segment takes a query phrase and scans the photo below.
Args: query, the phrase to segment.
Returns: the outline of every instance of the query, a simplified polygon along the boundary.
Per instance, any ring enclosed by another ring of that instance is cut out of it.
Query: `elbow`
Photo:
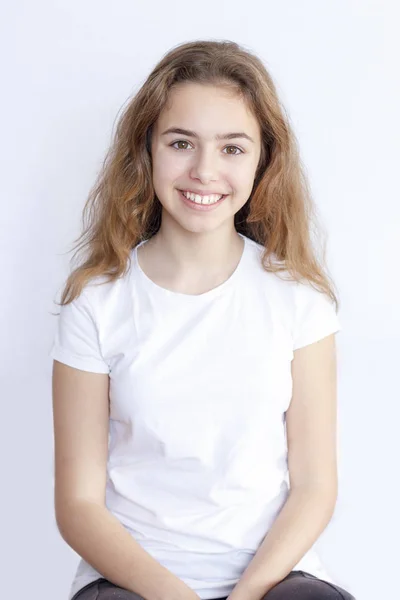
[[[88,521],[93,510],[98,511],[99,507],[104,508],[106,507],[90,500],[82,499],[67,500],[69,501],[59,502],[55,502],[55,517],[57,528],[61,536],[69,545],[82,528],[83,524]]]
[[[338,486],[335,484],[330,485],[312,484],[306,484],[295,487],[290,490],[290,494],[295,496],[304,498],[329,515],[332,516],[336,506],[338,495]]]

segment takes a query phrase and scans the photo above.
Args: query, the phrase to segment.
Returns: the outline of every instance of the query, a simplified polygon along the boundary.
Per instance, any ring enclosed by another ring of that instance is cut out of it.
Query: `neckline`
[[[174,291],[156,284],[152,279],[150,279],[142,269],[139,263],[137,249],[148,241],[146,240],[139,243],[134,247],[133,256],[134,267],[139,276],[147,287],[156,293],[165,297],[186,300],[189,302],[197,302],[217,296],[229,289],[235,283],[244,267],[243,266],[248,247],[248,238],[239,232],[237,233],[244,239],[244,247],[238,265],[229,278],[214,288],[203,293],[199,294],[188,294]]]

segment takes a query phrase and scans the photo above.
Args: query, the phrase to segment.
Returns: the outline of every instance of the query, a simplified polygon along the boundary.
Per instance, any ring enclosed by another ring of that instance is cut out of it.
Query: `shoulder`
[[[106,275],[92,277],[83,287],[81,291],[71,302],[59,306],[59,317],[57,323],[51,351],[51,356],[59,361],[81,369],[102,372],[109,372],[108,349],[110,337],[118,330],[121,320],[131,313],[132,294],[130,292],[130,278],[128,274],[111,281]]]
[[[342,328],[336,309],[335,305],[330,297],[325,293],[317,289],[309,282],[301,283],[297,281],[295,285],[294,304],[293,337],[294,343],[293,348],[294,350],[318,341],[331,334],[339,332]]]
[[[262,264],[265,247],[248,238],[247,239],[251,267],[249,271],[255,288],[261,291],[266,303],[273,312],[275,322],[280,321],[284,327],[291,330],[293,350],[318,340],[331,333],[335,333],[341,330],[341,325],[333,302],[327,294],[319,290],[310,282],[306,280],[300,281],[294,279],[289,272],[272,252],[268,262],[280,266],[279,272],[271,272],[266,270]]]
[[[298,284],[290,275],[283,262],[279,260],[275,253],[271,253],[266,259],[264,246],[247,237],[248,251],[248,273],[252,278],[254,286],[265,293],[270,303],[275,304],[284,311],[293,312],[295,307],[296,295]],[[273,266],[279,266],[279,272],[267,270],[266,266]]]
[[[132,280],[132,265],[129,264],[124,274],[114,279],[110,279],[110,277],[105,274],[93,277],[87,282],[82,291],[82,302],[88,302],[99,318],[107,318],[124,306],[126,302],[131,300]]]

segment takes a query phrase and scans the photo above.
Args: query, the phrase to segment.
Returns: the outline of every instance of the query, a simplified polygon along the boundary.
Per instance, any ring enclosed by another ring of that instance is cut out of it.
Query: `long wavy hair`
[[[150,149],[152,128],[168,100],[170,89],[185,82],[228,87],[245,100],[257,119],[262,134],[262,148],[251,194],[245,204],[233,217],[236,230],[263,246],[262,265],[266,271],[278,273],[285,271],[292,280],[307,282],[319,291],[328,295],[338,308],[339,302],[326,266],[326,234],[318,220],[317,212],[299,154],[297,141],[285,110],[280,101],[272,78],[259,58],[233,41],[194,41],[177,45],[162,57],[139,90],[123,110],[97,179],[90,192],[83,210],[83,232],[75,241],[73,259],[80,253],[85,253],[84,259],[68,276],[62,293],[60,306],[73,301],[92,278],[105,275],[105,281],[113,281],[125,274],[130,264],[132,249],[140,242],[153,236],[160,227],[162,206],[155,193],[152,181],[152,159]],[[312,233],[325,237],[318,257]]]

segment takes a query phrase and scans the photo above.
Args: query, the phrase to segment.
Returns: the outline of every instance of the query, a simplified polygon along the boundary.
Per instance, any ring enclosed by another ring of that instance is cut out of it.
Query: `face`
[[[208,85],[185,83],[171,90],[168,103],[163,110],[153,128],[151,147],[153,167],[153,185],[157,196],[162,205],[162,227],[172,224],[194,233],[208,232],[222,226],[234,227],[234,216],[247,201],[252,190],[261,150],[261,136],[258,122],[241,98],[226,89]],[[200,205],[183,197],[182,190],[196,192],[201,195],[213,193],[225,196],[215,204]],[[178,128],[186,132],[165,132]],[[229,134],[236,134],[230,138],[221,139]],[[238,134],[246,134],[250,139]]]

